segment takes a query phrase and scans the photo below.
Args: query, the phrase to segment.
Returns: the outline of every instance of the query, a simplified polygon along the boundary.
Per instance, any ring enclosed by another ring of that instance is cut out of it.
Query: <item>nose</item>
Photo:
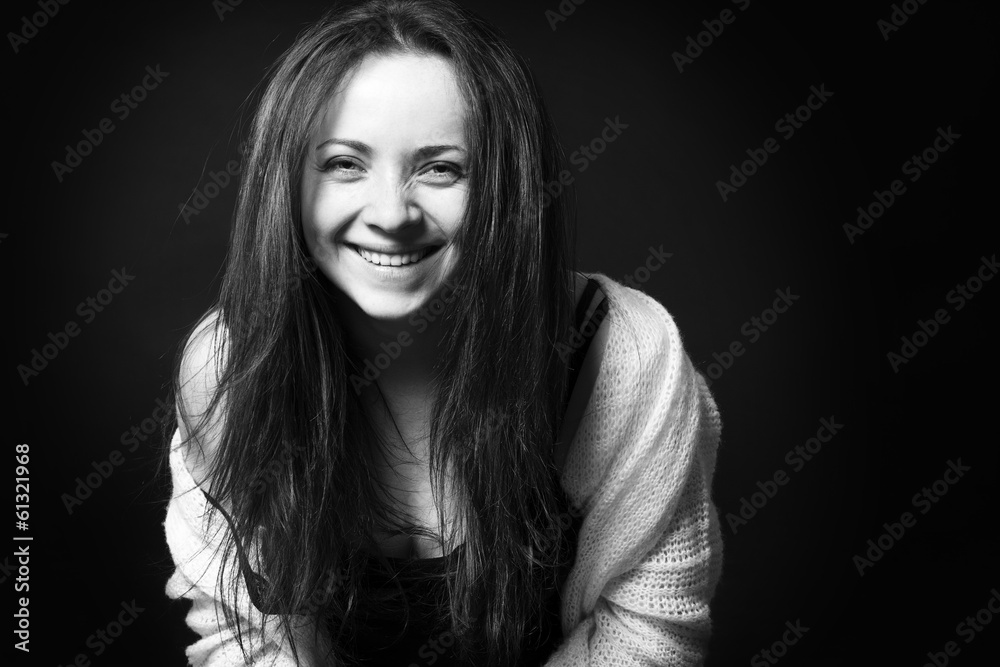
[[[388,178],[372,179],[369,195],[361,216],[363,222],[367,225],[376,227],[388,233],[398,232],[417,223],[420,218],[420,211],[413,198],[406,184],[396,179]]]

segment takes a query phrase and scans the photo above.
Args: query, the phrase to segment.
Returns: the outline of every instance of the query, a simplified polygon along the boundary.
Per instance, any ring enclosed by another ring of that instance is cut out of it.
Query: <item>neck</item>
[[[410,323],[409,318],[386,320],[372,318],[362,311],[353,301],[345,297],[337,300],[336,311],[345,331],[350,351],[358,366],[357,372],[364,382],[364,387],[376,393],[375,382],[385,391],[427,388],[433,384],[434,369],[439,353],[439,347],[444,335],[443,316],[422,318],[417,324]]]

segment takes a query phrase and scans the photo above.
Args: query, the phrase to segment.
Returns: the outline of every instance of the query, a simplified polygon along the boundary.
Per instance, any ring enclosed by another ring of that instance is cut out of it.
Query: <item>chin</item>
[[[373,296],[369,298],[352,299],[362,312],[371,319],[383,322],[404,322],[413,314],[419,312],[425,300],[421,299],[380,298]]]
[[[432,300],[434,290],[423,290],[413,293],[393,293],[388,291],[376,290],[358,284],[336,285],[337,290],[356,312],[372,320],[388,323],[405,323],[413,314],[417,313]]]

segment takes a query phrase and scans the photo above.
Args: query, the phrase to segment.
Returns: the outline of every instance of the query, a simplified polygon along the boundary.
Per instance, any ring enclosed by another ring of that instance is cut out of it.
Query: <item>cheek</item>
[[[467,192],[465,188],[457,188],[431,193],[420,202],[421,207],[447,232],[454,233],[461,225],[465,214],[467,203]]]
[[[302,192],[301,226],[307,252],[314,263],[328,279],[332,279],[329,265],[331,257],[333,235],[330,224],[329,207],[324,204],[322,193],[306,185]]]
[[[346,218],[346,208],[342,198],[333,197],[331,192],[321,187],[309,193],[310,197],[303,199],[302,218],[303,231],[307,241],[311,245],[329,245],[334,242],[337,232],[343,225]]]
[[[317,221],[314,212],[309,208],[304,205],[301,212],[301,222],[302,232],[307,251],[314,261],[319,262],[322,254],[318,247],[318,243],[321,236],[317,227]]]

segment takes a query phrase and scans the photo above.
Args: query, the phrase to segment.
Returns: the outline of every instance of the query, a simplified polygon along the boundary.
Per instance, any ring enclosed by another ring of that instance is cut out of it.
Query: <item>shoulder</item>
[[[717,407],[705,378],[695,367],[686,351],[681,332],[673,317],[659,301],[640,291],[622,284],[602,274],[594,274],[609,299],[608,330],[597,388],[605,408],[619,411],[633,421],[651,424],[679,419],[710,434],[717,434],[722,427]]]
[[[220,439],[223,412],[221,400],[215,400],[223,368],[226,351],[226,330],[219,312],[214,309],[201,318],[186,339],[180,359],[178,373],[177,400],[178,428],[181,441],[184,445],[184,456],[188,469],[199,483],[205,479]]]
[[[632,372],[664,370],[685,359],[682,337],[674,318],[659,301],[639,290],[626,286],[603,274],[590,274],[599,284],[609,303],[607,321],[607,353],[613,356],[616,364],[622,365],[621,372]]]
[[[694,370],[685,354],[680,332],[672,316],[662,304],[645,293],[622,284],[601,273],[577,274],[576,292],[577,299],[589,279],[596,282],[606,302],[606,314],[596,332],[582,369],[580,380],[589,396],[591,389],[601,389],[599,399],[612,404],[624,404],[638,397],[644,404],[658,395],[664,388],[681,389],[674,383],[692,380]],[[590,311],[596,310],[600,297],[591,300]]]
[[[584,503],[595,494],[609,497],[646,484],[643,480],[653,475],[659,484],[670,482],[671,488],[681,486],[697,464],[712,472],[721,432],[721,422],[716,405],[704,378],[695,368],[685,350],[678,326],[666,308],[653,297],[601,274],[591,274],[599,283],[609,302],[606,322],[608,329],[600,370],[589,405],[566,465],[563,481],[573,502]]]
[[[622,284],[603,274],[593,273],[588,276],[598,283],[608,302],[608,310],[587,361],[594,364],[592,392],[587,408],[587,413],[604,415],[600,419],[607,420],[614,414],[614,422],[624,427],[623,419],[636,429],[643,422],[651,427],[665,419],[667,414],[678,418],[685,411],[706,409],[706,417],[714,411],[714,405],[704,377],[696,370],[685,350],[680,331],[673,317],[663,305],[651,296]]]
[[[182,434],[186,435],[194,425],[193,421],[205,414],[218,385],[222,370],[225,351],[226,333],[218,310],[212,310],[200,319],[186,339],[181,356],[178,377],[179,384],[178,391],[182,403],[181,414],[189,419],[182,420]]]

